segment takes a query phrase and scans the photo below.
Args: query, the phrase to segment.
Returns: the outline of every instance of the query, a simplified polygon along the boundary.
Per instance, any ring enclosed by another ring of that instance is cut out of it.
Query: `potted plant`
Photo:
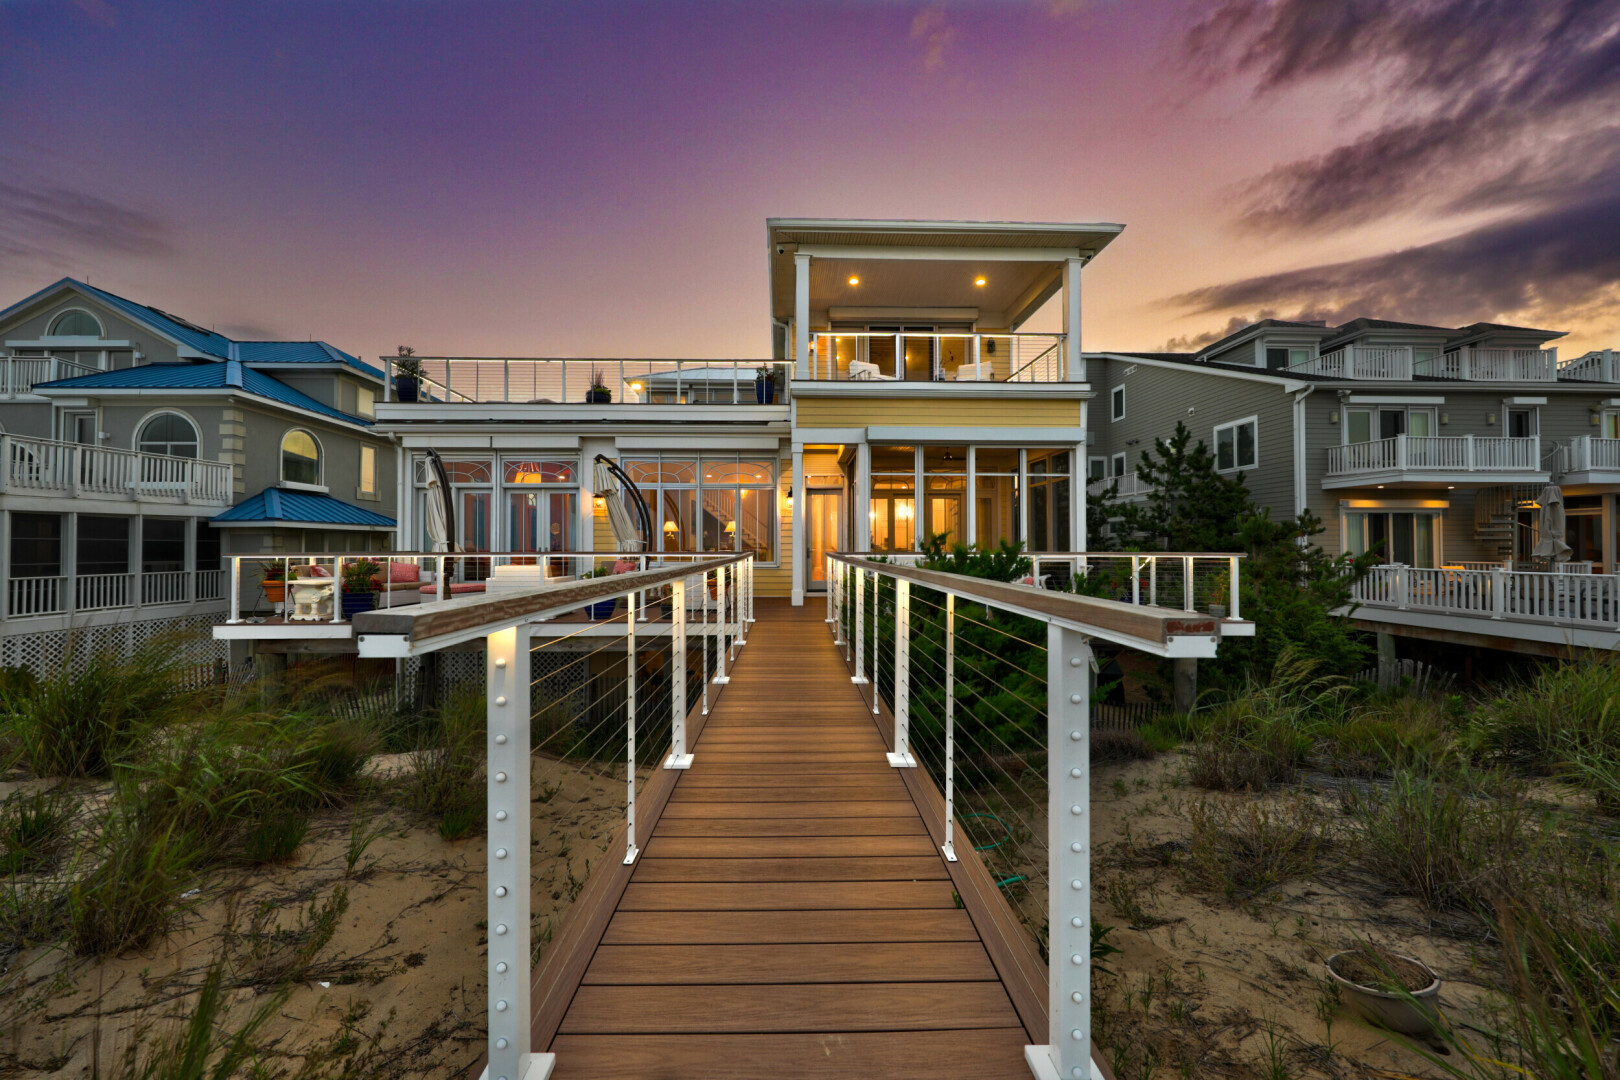
[[[1403,1034],[1422,1035],[1431,1030],[1438,1015],[1438,998],[1441,982],[1432,970],[1418,960],[1364,943],[1353,949],[1335,954],[1325,962],[1328,974],[1360,1013],[1371,1023]]]
[[[419,381],[421,374],[421,362],[414,357],[414,349],[406,346],[398,346],[398,359],[394,362],[395,382],[395,395],[398,401],[406,403],[416,403],[419,399]]]
[[[261,584],[267,599],[274,604],[279,605],[285,603],[285,569],[283,565],[277,564],[264,566],[261,577]]]
[[[599,621],[608,619],[612,617],[617,606],[617,597],[593,602],[584,606],[589,618]],[[600,567],[581,574],[581,580],[600,578],[612,576],[612,567]]]
[[[375,607],[381,565],[367,558],[345,564],[343,571],[342,611],[345,618],[349,619],[359,612],[371,610]]]
[[[586,402],[593,404],[606,404],[612,402],[612,393],[606,384],[605,377],[601,370],[593,367],[590,385],[586,395]]]
[[[775,365],[762,365],[756,369],[755,390],[757,404],[772,404],[774,400],[778,373]]]

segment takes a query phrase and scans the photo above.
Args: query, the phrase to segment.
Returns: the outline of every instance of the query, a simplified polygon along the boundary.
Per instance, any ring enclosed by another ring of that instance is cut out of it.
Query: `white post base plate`
[[[1026,1063],[1029,1067],[1035,1080],[1066,1080],[1058,1075],[1052,1058],[1050,1047],[1045,1045],[1025,1045]],[[1089,1080],[1105,1080],[1094,1059],[1089,1064]]]
[[[536,1053],[530,1055],[528,1066],[520,1080],[549,1080],[555,1068],[557,1055],[549,1053]],[[480,1080],[492,1080],[487,1064],[481,1075]]]
[[[866,676],[852,676],[850,681],[854,684],[859,685],[867,685],[870,681]]]
[[[916,760],[910,753],[902,754],[890,752],[886,755],[888,762],[892,767],[899,768],[914,768],[918,766]]]
[[[959,861],[952,844],[941,845],[941,851],[946,860],[953,863]]]
[[[716,676],[711,681],[712,684],[717,685],[723,685],[728,684],[730,680],[730,676]]]
[[[622,861],[623,865],[630,865],[634,863],[639,853],[639,847],[630,847],[627,851]]]
[[[663,768],[681,770],[690,769],[693,763],[694,755],[690,753],[678,756],[673,753],[664,759]]]

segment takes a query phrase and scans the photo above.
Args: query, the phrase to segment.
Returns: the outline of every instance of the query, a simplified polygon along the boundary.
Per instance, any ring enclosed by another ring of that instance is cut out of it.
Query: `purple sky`
[[[1382,316],[1453,325],[1487,318],[1571,330],[1563,355],[1620,343],[1620,0],[1050,0],[1040,3],[593,3],[281,2],[184,4],[170,0],[0,1],[0,301],[9,303],[66,272],[240,337],[318,337],[369,356],[411,343],[421,354],[759,356],[769,351],[763,225],[767,215],[1125,222],[1127,230],[1086,273],[1086,348],[1147,348],[1206,341],[1235,318]]]

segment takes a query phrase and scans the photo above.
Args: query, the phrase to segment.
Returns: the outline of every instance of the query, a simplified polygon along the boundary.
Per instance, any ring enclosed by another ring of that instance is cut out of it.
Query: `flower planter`
[[[343,614],[346,619],[351,619],[358,613],[375,609],[376,594],[370,591],[351,592],[345,592],[342,597],[342,606]]]
[[[775,390],[775,384],[773,380],[756,380],[754,385],[756,394],[756,404],[774,404]]]
[[[604,388],[592,388],[587,391],[586,399],[586,403],[595,404],[607,404],[612,402],[612,395],[611,390]]]
[[[1403,1034],[1420,1035],[1433,1030],[1432,1016],[1438,1015],[1438,998],[1441,982],[1427,966],[1416,959],[1398,954],[1390,954],[1397,960],[1412,965],[1428,977],[1428,985],[1405,995],[1364,985],[1340,974],[1335,965],[1356,957],[1354,953],[1342,952],[1329,957],[1325,965],[1330,978],[1340,986],[1343,994],[1361,1015],[1372,1024]]]
[[[605,620],[613,616],[618,602],[616,598],[611,600],[599,601],[585,606],[589,616],[592,620]]]
[[[285,580],[267,580],[263,582],[263,587],[266,598],[271,602],[277,604],[285,603]]]
[[[415,377],[405,376],[396,377],[395,389],[397,401],[404,403],[414,403],[418,401],[419,387],[418,381]]]

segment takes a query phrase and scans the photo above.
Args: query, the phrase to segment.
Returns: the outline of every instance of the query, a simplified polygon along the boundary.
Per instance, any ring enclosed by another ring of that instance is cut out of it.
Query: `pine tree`
[[[1170,440],[1155,439],[1155,446],[1143,454],[1137,469],[1138,477],[1152,487],[1153,493],[1145,502],[1124,505],[1120,511],[1120,533],[1149,548],[1181,552],[1235,552],[1241,549],[1240,521],[1253,511],[1241,473],[1231,478],[1216,472],[1214,458],[1201,440],[1189,447],[1191,432],[1179,421]]]

